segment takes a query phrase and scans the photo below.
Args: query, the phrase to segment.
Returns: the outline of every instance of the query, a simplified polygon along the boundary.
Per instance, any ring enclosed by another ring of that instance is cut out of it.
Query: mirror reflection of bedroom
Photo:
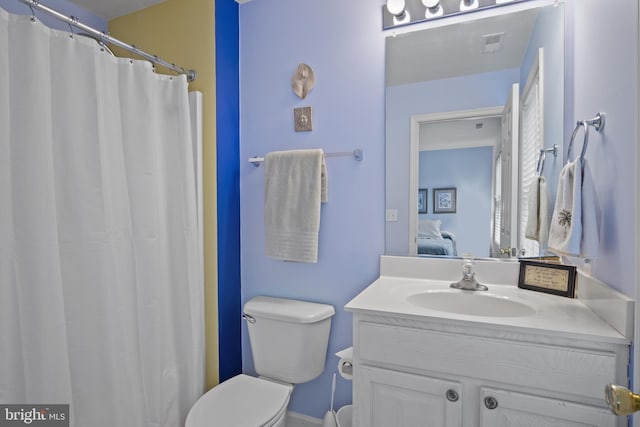
[[[475,257],[508,258],[546,255],[545,243],[527,236],[530,186],[538,179],[545,178],[550,204],[554,201],[562,159],[563,132],[564,102],[564,10],[562,6],[549,5],[487,16],[446,25],[442,24],[391,35],[386,40],[386,253],[392,255],[447,256],[459,257],[469,253]],[[547,155],[545,165],[543,154],[553,149],[555,153]]]
[[[420,255],[460,256],[466,253],[489,257],[490,228],[486,226],[492,222],[492,191],[495,148],[499,143],[501,135],[501,116],[486,116],[422,123],[419,129],[418,185],[422,195],[426,197],[423,204],[419,204],[418,229],[417,250]]]

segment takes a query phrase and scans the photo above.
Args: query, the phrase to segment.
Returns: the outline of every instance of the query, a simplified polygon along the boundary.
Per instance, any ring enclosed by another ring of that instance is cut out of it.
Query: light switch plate
[[[398,221],[398,213],[397,209],[387,209],[386,212],[386,221],[389,222],[394,222]]]

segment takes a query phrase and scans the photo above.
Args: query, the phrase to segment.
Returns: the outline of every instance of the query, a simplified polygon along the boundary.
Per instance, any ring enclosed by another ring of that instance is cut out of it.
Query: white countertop
[[[411,303],[407,300],[408,296],[421,292],[439,290],[449,292],[451,280],[435,280],[419,278],[391,276],[381,276],[345,306],[346,311],[371,314],[390,315],[397,317],[452,323],[459,326],[465,325],[548,335],[573,339],[585,339],[617,344],[629,344],[630,340],[623,335],[597,315],[579,300],[521,289],[514,285],[483,283],[489,287],[488,295],[494,295],[501,298],[507,298],[527,305],[535,310],[533,314],[517,317],[471,315],[425,308]],[[468,291],[450,290],[460,292]]]

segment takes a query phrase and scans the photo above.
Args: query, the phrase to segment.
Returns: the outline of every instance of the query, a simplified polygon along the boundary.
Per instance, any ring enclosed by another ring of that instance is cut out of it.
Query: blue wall
[[[352,345],[352,317],[342,309],[346,303],[379,276],[379,257],[384,251],[384,36],[381,30],[380,7],[367,0],[344,1],[340,0],[311,1],[307,0],[257,0],[240,5],[241,123],[240,158],[242,302],[258,294],[295,298],[332,304],[338,313],[334,316],[325,372],[316,380],[297,386],[293,393],[290,410],[321,418],[329,407],[332,374],[337,371],[337,358],[332,353]],[[267,258],[264,253],[264,190],[263,167],[257,168],[247,162],[248,157],[265,154],[269,151],[317,147],[332,152],[348,151],[358,148],[364,149],[364,160],[359,163],[348,157],[327,158],[329,202],[321,208],[318,264],[284,262]],[[316,72],[316,86],[306,99],[301,100],[291,91],[290,78],[300,62],[308,63]],[[293,107],[312,106],[313,131],[296,133],[293,124]],[[351,402],[351,383],[338,376],[336,407]],[[253,365],[245,326],[243,326],[243,370],[252,374]]]
[[[216,0],[215,7],[216,61],[216,129],[217,185],[218,289],[219,371],[220,382],[242,372],[241,337],[241,313],[240,294],[241,290],[240,271],[240,220],[239,137],[239,37],[238,5],[234,0]]]
[[[420,151],[419,188],[428,188],[428,215],[420,215],[420,218],[438,219],[442,221],[441,229],[455,233],[458,256],[468,252],[474,256],[489,257],[491,234],[492,181],[493,171],[493,147],[474,147],[464,149]],[[455,187],[457,195],[457,209],[455,214],[433,214],[433,188]]]
[[[638,192],[638,127],[638,2],[629,0],[608,2],[606,8],[601,8],[602,3],[595,0],[581,0],[567,3],[569,21],[567,25],[570,35],[567,41],[567,58],[569,72],[572,78],[567,79],[567,103],[569,110],[565,112],[564,140],[568,142],[576,121],[592,118],[598,111],[606,114],[606,125],[601,134],[591,129],[586,157],[594,177],[595,189],[601,216],[600,221],[600,252],[593,262],[593,275],[629,296],[635,297],[637,283],[638,243],[638,231],[636,227]],[[607,31],[594,31],[596,27]]]
[[[80,22],[102,31],[107,31],[107,22],[90,12],[79,7],[67,0],[40,0],[40,3],[68,16],[74,16],[78,18]],[[0,7],[11,13],[26,15],[31,15],[32,11],[28,6],[16,0],[0,0]],[[69,31],[69,26],[65,23],[49,16],[42,12],[36,11],[36,18],[49,27],[65,31]]]

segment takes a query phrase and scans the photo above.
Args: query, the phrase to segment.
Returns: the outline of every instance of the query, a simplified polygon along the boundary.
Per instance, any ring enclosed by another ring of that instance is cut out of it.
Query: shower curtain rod
[[[188,82],[193,82],[196,78],[196,71],[192,69],[187,70],[181,67],[163,60],[156,55],[149,54],[133,45],[123,42],[99,30],[93,28],[80,22],[75,16],[67,16],[42,4],[37,0],[17,0],[29,6],[33,12],[34,8],[44,12],[57,19],[65,22],[69,25],[80,29],[98,38],[102,43],[114,45],[140,56],[147,60],[180,74],[186,74]]]

